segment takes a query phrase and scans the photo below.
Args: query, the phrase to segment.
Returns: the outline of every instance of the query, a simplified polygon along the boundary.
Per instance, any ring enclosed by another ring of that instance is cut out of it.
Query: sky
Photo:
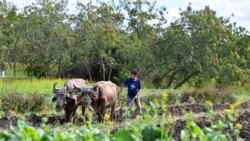
[[[167,9],[168,13],[167,18],[171,20],[172,19],[179,16],[179,8],[185,10],[189,3],[191,2],[191,5],[194,10],[198,10],[203,9],[207,5],[209,5],[212,10],[216,11],[217,16],[221,16],[225,18],[226,18],[230,17],[230,21],[232,22],[236,22],[238,26],[242,26],[246,28],[249,32],[250,30],[250,0],[157,0],[157,6],[165,6]],[[33,2],[37,1],[35,0],[6,0],[7,2],[11,2],[19,8],[23,8],[24,6],[29,5]],[[77,1],[83,2],[86,1],[90,1],[88,0],[68,0],[68,4],[70,9],[73,9],[76,5]],[[110,0],[97,0],[98,1],[112,1]],[[113,0],[118,2],[120,0]],[[234,14],[234,16],[233,17],[230,15]],[[96,0],[92,0],[92,1],[96,1]],[[148,1],[152,1],[154,0],[150,0]]]

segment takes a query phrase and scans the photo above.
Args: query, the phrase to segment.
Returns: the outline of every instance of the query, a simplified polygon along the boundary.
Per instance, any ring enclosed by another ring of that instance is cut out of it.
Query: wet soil
[[[242,113],[239,117],[234,123],[234,126],[236,123],[240,123],[242,126],[242,130],[241,128],[239,136],[243,139],[247,141],[249,141],[250,139],[250,112],[244,112],[246,113]],[[185,120],[177,120],[174,124],[173,132],[172,137],[177,141],[181,140],[180,139],[180,135],[182,130],[185,128],[186,122]],[[210,120],[206,117],[200,117],[195,121],[198,126],[202,128],[206,127],[210,127],[211,125],[211,124]],[[227,128],[223,130],[223,133],[228,135],[234,140],[236,140],[236,134],[234,130],[230,128]]]
[[[238,118],[237,123],[241,123],[239,124],[243,125],[243,129],[242,127],[240,134],[240,137],[244,138],[244,139],[249,141],[250,139],[250,112],[245,112],[247,113],[244,113]]]
[[[175,116],[181,116],[185,114],[186,112],[190,112],[197,113],[206,112],[206,109],[204,105],[198,104],[184,104],[180,105],[170,106],[168,109],[171,114]]]

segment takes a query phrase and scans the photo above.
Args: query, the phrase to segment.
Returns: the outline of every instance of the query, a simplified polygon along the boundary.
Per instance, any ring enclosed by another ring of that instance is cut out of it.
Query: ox
[[[83,79],[70,79],[65,83],[63,88],[57,89],[56,86],[57,83],[56,82],[53,86],[53,92],[55,95],[52,99],[53,102],[57,101],[56,102],[56,111],[59,112],[63,110],[64,109],[65,114],[65,118],[66,122],[72,122],[75,116],[76,112],[78,106],[81,105],[81,101],[79,101],[77,100],[81,98],[76,97],[79,96],[71,93],[74,93],[74,87],[81,88],[81,89],[86,87],[87,85],[87,81]],[[83,115],[84,117],[84,113],[83,111]]]
[[[99,122],[103,122],[104,120],[104,115],[106,111],[107,108],[111,108],[111,119],[112,121],[115,117],[115,104],[117,103],[118,97],[117,88],[116,84],[115,84],[110,81],[99,81],[91,88],[84,88],[82,89],[75,87],[75,91],[77,92],[81,92],[82,99],[83,113],[86,106],[91,105],[94,110],[98,116],[98,120]]]

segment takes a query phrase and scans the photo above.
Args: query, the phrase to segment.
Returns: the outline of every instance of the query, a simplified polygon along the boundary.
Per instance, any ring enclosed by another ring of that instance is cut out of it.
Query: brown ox
[[[56,82],[53,86],[53,92],[55,95],[52,100],[54,103],[56,100],[56,111],[58,112],[62,111],[63,108],[65,113],[65,118],[66,122],[72,122],[75,116],[76,112],[78,106],[81,105],[81,101],[77,99],[81,99],[76,97],[78,96],[71,93],[74,93],[74,88],[76,87],[81,88],[81,89],[86,87],[87,85],[87,81],[83,79],[70,79],[65,83],[63,88],[57,89],[56,86]],[[84,112],[83,113],[84,115]]]
[[[112,121],[115,117],[115,105],[118,99],[117,87],[116,84],[115,84],[110,81],[99,81],[92,87],[94,88],[82,88],[84,89],[75,88],[76,92],[81,92],[83,109],[83,113],[86,106],[91,105],[98,116],[99,123],[104,121],[104,115],[106,111],[107,108],[111,108],[111,119]]]

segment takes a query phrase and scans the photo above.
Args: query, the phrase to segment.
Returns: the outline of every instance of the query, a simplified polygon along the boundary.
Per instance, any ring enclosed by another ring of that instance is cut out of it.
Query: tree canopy
[[[196,86],[201,86],[207,82],[213,82],[218,86],[222,86],[234,84],[242,84],[248,80],[250,72],[250,36],[248,31],[243,27],[237,26],[237,23],[232,23],[228,17],[218,17],[215,11],[208,6],[200,10],[193,10],[191,4],[187,5],[187,9],[179,11],[179,17],[174,19],[167,19],[167,7],[156,7],[156,1],[143,0],[133,1],[122,0],[117,3],[113,2],[79,3],[75,6],[78,12],[70,15],[67,6],[67,1],[49,0],[40,0],[36,3],[28,6],[21,10],[17,10],[16,5],[10,5],[4,1],[0,1],[0,55],[2,71],[6,65],[13,68],[13,74],[14,78],[20,68],[24,68],[28,76],[39,77],[81,77],[86,79],[95,81],[102,80],[111,80],[117,83],[122,83],[129,74],[131,69],[138,69],[139,75],[146,85],[151,86],[165,88],[178,88],[184,84]]]

